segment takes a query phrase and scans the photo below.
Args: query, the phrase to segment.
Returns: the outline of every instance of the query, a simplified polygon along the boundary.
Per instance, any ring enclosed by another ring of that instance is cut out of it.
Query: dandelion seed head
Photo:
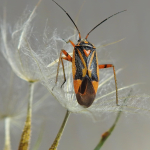
[[[120,83],[118,77],[117,79],[118,87],[119,105],[121,106],[116,106],[116,94],[114,76],[113,69],[110,68],[106,69],[100,70],[100,79],[97,94],[95,99],[93,103],[89,108],[85,108],[78,104],[74,90],[72,72],[72,65],[70,62],[64,61],[65,67],[66,78],[67,80],[61,89],[61,86],[64,80],[63,75],[62,67],[60,64],[60,68],[57,85],[55,86],[53,92],[52,89],[55,84],[55,80],[57,71],[55,68],[55,72],[52,78],[44,78],[43,83],[47,88],[54,96],[60,103],[60,104],[71,112],[76,113],[85,114],[97,120],[102,117],[102,116],[107,114],[114,113],[114,114],[119,111],[123,111],[126,114],[132,114],[139,113],[141,114],[145,112],[149,112],[149,108],[147,107],[149,102],[148,99],[149,99],[149,95],[139,94],[140,92],[138,90],[138,85],[134,84],[132,84],[128,86],[124,86]],[[58,51],[58,47],[63,46],[60,49],[64,49],[69,53],[73,52],[73,47],[68,44],[66,44],[62,38],[59,38],[59,34],[55,35],[56,38],[57,36],[57,40],[55,39],[56,44],[55,51]],[[54,59],[55,64],[52,62],[48,64],[48,67],[52,67],[52,66],[57,68],[58,62],[58,57],[55,61]],[[116,70],[117,76],[121,71],[123,69],[117,69],[119,70]],[[132,95],[128,96],[131,90],[132,88]],[[126,102],[123,101],[127,98]],[[78,37],[75,34],[74,37]],[[72,40],[72,37],[68,37]],[[59,55],[60,50],[59,50],[58,55]],[[142,99],[142,101],[139,100]],[[143,101],[144,103],[141,102]],[[143,109],[145,108],[146,110]]]
[[[0,127],[1,139],[4,139],[5,125],[6,127],[5,123],[9,118],[10,129],[10,133],[11,139],[12,149],[17,149],[18,143],[23,127],[27,112],[27,108],[29,93],[29,83],[25,82],[16,76],[14,72],[12,70],[10,66],[6,61],[6,59],[0,55],[0,65],[1,63],[0,70],[1,74],[0,75],[1,76],[0,81],[1,86],[0,87],[0,104],[1,102],[0,109]],[[44,121],[50,121],[51,119],[50,115],[53,111],[56,105],[55,101],[50,101],[51,98],[49,93],[46,88],[39,83],[34,83],[35,85],[35,91],[33,97],[34,97],[32,114],[33,114],[32,124],[34,127],[34,131],[36,131],[35,133],[38,133],[41,125]],[[0,144],[3,145],[5,141],[1,140]],[[34,137],[35,135],[33,131],[33,135]],[[33,138],[36,140],[37,137]],[[16,138],[11,138],[14,137]]]
[[[33,26],[32,22],[34,17],[35,17],[35,11],[37,7],[37,4],[36,6],[31,13],[24,13],[16,23],[13,27],[11,24],[12,23],[7,23],[6,17],[6,13],[4,18],[1,22],[1,49],[3,54],[17,76],[21,77],[20,78],[29,82],[35,82],[40,80],[41,76],[40,68],[37,63],[36,59],[38,59],[38,55],[33,50],[31,46],[32,40],[31,38],[33,33]]]
[[[9,63],[16,74],[21,78],[25,80],[30,82],[41,81],[47,88],[54,97],[59,101],[62,106],[66,108],[70,111],[74,113],[81,113],[93,116],[93,118],[101,116],[105,113],[123,111],[127,113],[131,113],[149,112],[148,105],[148,100],[149,96],[140,95],[140,98],[135,96],[134,95],[138,95],[137,90],[132,90],[134,91],[132,97],[131,95],[126,103],[127,107],[116,106],[115,84],[114,79],[113,70],[110,68],[104,70],[100,70],[100,80],[96,98],[95,99],[93,104],[88,108],[84,108],[78,104],[75,93],[73,87],[72,68],[70,62],[64,62],[67,81],[61,89],[60,87],[64,80],[62,66],[60,69],[58,78],[58,82],[53,91],[51,90],[55,84],[58,62],[61,49],[65,49],[71,56],[72,54],[73,48],[71,44],[67,44],[66,41],[71,40],[76,44],[78,38],[78,34],[73,34],[73,29],[68,28],[63,31],[63,36],[59,34],[57,28],[53,31],[46,25],[43,34],[39,37],[37,32],[35,32],[32,22],[36,14],[32,12],[29,14],[24,16],[18,21],[13,28],[10,24],[6,24],[5,20],[2,21],[1,29],[2,33],[2,39],[1,48],[4,55],[6,59]],[[126,87],[122,87],[118,81],[118,86],[119,104],[123,106],[123,101],[127,96],[131,88],[135,89],[135,85],[131,85]],[[144,103],[140,103],[141,98]]]

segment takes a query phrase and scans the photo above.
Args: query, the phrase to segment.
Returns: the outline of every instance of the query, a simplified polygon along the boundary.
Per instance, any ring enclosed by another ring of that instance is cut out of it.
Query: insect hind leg
[[[116,105],[119,106],[118,101],[118,93],[117,82],[116,75],[115,68],[113,64],[101,64],[103,65],[99,65],[99,69],[101,69],[113,67],[114,77],[116,90]]]

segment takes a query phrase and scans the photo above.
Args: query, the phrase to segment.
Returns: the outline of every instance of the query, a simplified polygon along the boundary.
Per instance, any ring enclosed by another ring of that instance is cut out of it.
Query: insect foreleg
[[[67,44],[70,43],[71,43],[74,48],[75,46],[75,44],[70,40],[66,41],[63,39]]]

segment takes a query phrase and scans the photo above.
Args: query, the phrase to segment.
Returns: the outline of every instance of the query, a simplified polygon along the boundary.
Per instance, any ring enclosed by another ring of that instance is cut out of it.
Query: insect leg
[[[75,44],[70,40],[66,41],[63,39],[67,44],[70,43],[71,43],[74,48],[75,46]]]
[[[115,68],[113,64],[101,64],[103,65],[99,65],[99,69],[107,68],[112,67],[113,67],[114,77],[116,90],[116,105],[119,106],[118,103],[118,94],[117,81],[116,77]]]
[[[62,59],[72,62],[72,58],[64,49],[63,52],[66,56],[67,57],[61,57],[61,61],[63,69],[64,77],[64,81],[61,86],[61,88],[66,81],[66,78],[65,73],[64,64]]]
[[[64,77],[64,81],[62,85],[61,84],[61,88],[62,86],[66,81],[66,78],[65,73],[64,64],[62,59],[72,62],[72,58],[65,50],[61,50],[60,54],[59,59],[57,70],[57,72],[55,84],[53,88],[51,89],[53,90],[58,80],[58,76],[60,63],[61,61],[62,64]],[[62,54],[66,55],[64,56],[66,57],[62,57]]]

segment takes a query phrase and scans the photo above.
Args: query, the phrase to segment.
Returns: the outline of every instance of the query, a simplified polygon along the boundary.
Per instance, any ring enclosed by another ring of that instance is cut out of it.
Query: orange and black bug
[[[95,46],[88,41],[87,39],[89,35],[94,29],[107,20],[112,17],[126,10],[121,11],[107,18],[94,27],[87,35],[85,38],[86,39],[81,39],[81,35],[79,30],[74,22],[68,13],[57,3],[53,0],[51,1],[53,1],[65,12],[72,22],[76,28],[78,32],[79,35],[79,39],[76,45],[70,40],[67,42],[70,42],[74,48],[73,53],[73,57],[70,56],[65,50],[61,50],[59,60],[57,71],[56,80],[55,84],[57,83],[58,77],[60,61],[62,64],[64,76],[64,81],[62,85],[65,83],[66,79],[65,75],[65,71],[63,61],[63,59],[68,61],[72,62],[72,71],[74,84],[74,88],[76,95],[76,96],[78,103],[84,107],[90,107],[93,102],[95,98],[97,92],[99,79],[99,69],[107,68],[111,67],[113,68],[114,76],[116,91],[116,103],[118,106],[118,97],[117,82],[116,77],[115,68],[113,64],[106,64],[98,65],[98,60]],[[66,57],[62,57],[62,54],[66,55],[64,56]]]

